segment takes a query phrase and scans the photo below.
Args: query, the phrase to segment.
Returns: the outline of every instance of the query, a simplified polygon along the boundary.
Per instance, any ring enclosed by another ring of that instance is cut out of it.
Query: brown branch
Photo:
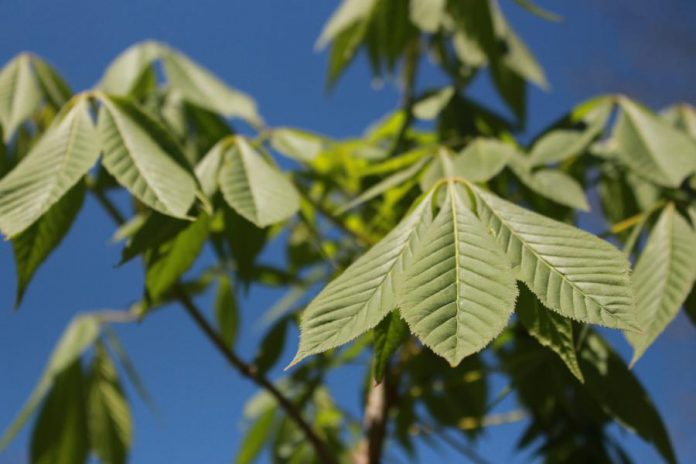
[[[298,426],[303,432],[315,450],[318,460],[323,464],[335,464],[334,458],[327,448],[324,442],[316,433],[310,424],[302,417],[301,413],[291,401],[269,380],[262,374],[258,372],[254,365],[244,361],[229,348],[199,310],[181,285],[177,283],[174,289],[174,295],[200,329],[234,369],[238,371],[242,376],[250,380],[273,396],[277,403]],[[89,183],[90,189],[112,219],[119,225],[125,223],[125,218],[107,196],[92,183]]]
[[[387,428],[389,410],[391,409],[393,394],[387,373],[383,381],[378,384],[372,384],[367,396],[363,420],[364,432],[364,437],[353,454],[353,464],[379,464],[381,460]]]

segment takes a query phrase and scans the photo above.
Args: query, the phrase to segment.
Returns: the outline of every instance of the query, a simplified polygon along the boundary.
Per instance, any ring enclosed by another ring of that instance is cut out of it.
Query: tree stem
[[[177,283],[174,289],[174,295],[179,302],[204,334],[229,363],[234,368],[244,377],[250,380],[269,393],[303,432],[315,451],[318,459],[323,464],[334,464],[335,460],[327,448],[324,442],[317,434],[309,423],[303,418],[301,413],[287,396],[275,387],[275,385],[262,374],[257,371],[254,365],[246,362],[227,346],[214,328],[209,323],[181,285]],[[119,225],[125,224],[126,219],[103,191],[90,184],[90,189],[112,219]]]

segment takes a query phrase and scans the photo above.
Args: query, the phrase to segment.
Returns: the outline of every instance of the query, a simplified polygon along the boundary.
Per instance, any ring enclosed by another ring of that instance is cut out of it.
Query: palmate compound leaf
[[[404,269],[404,261],[414,250],[424,230],[432,221],[431,193],[388,234],[378,243],[346,269],[340,276],[328,284],[310,304],[302,316],[300,346],[291,366],[297,363],[307,356],[325,351],[350,341],[378,324],[397,304],[395,292],[396,283]]]
[[[481,350],[502,331],[513,311],[517,294],[516,281],[508,260],[486,228],[468,207],[457,186],[450,181],[446,188],[446,196],[442,207],[430,226],[424,231],[418,246],[406,261],[402,284],[399,290],[399,308],[411,331],[427,346],[455,367],[466,356]]]
[[[688,295],[696,276],[696,234],[687,221],[675,209],[674,204],[669,204],[663,211],[651,232],[644,250],[637,263],[632,279],[636,297],[637,320],[644,333],[626,333],[626,337],[634,349],[632,364],[637,361],[677,314]]]
[[[99,94],[102,105],[99,112],[98,127],[103,153],[103,165],[119,182],[141,201],[152,208],[166,215],[181,218],[187,218],[187,213],[195,199],[197,186],[193,175],[176,145],[162,128],[144,112],[125,99]]]
[[[640,332],[641,328],[635,317],[634,300],[629,277],[629,264],[624,255],[611,245],[589,233],[517,206],[472,185],[476,198],[478,215],[491,231],[510,260],[518,278],[526,283],[544,305],[566,317],[580,321],[615,328]]]
[[[218,178],[221,191],[227,203],[239,214],[259,227],[264,227],[285,220],[294,214],[299,208],[299,196],[293,185],[285,176],[263,159],[262,155],[255,150],[244,138],[238,136],[233,138],[224,154],[224,160]]]
[[[75,102],[74,106],[56,120],[38,142],[14,169],[0,181],[0,229],[7,237],[13,237],[25,230],[38,219],[87,173],[99,157],[99,147],[95,134],[95,130],[89,112],[89,102],[81,97]]]

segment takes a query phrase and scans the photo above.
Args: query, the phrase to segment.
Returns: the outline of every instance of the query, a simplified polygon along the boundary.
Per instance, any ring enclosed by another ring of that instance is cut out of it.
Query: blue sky
[[[210,1],[156,0],[88,1],[0,0],[0,62],[26,50],[39,54],[58,67],[76,91],[93,86],[110,60],[131,43],[150,38],[170,43],[208,67],[232,85],[254,95],[268,124],[300,126],[335,137],[355,135],[398,104],[398,94],[391,83],[374,84],[363,60],[358,61],[330,96],[324,90],[325,55],[313,51],[314,41],[336,2],[311,0]],[[658,107],[678,99],[696,100],[696,89],[686,76],[696,74],[688,53],[696,50],[693,22],[696,17],[696,3],[683,0],[657,2],[583,0],[541,3],[566,17],[563,24],[550,24],[526,13],[509,0],[500,0],[513,25],[535,52],[548,73],[551,91],[531,90],[529,133],[543,128],[579,100],[598,93],[619,91],[628,93]],[[243,429],[241,410],[254,389],[225,365],[178,307],[160,310],[139,326],[117,329],[155,399],[161,414],[153,415],[132,392],[136,434],[131,463],[230,462]],[[11,312],[15,286],[10,245],[0,245],[0,428],[8,424],[33,386],[58,335],[76,312],[104,308],[123,308],[141,294],[142,274],[136,263],[114,269],[121,250],[109,242],[114,227],[93,201],[88,200],[69,237],[38,273],[19,312]],[[696,427],[696,374],[692,359],[696,349],[696,331],[681,315],[635,368],[665,417],[681,461],[696,462],[696,446],[691,435]],[[248,359],[262,333],[255,322],[281,294],[256,288],[242,303],[244,325],[238,347]],[[492,462],[512,462],[512,450],[521,426],[511,425],[489,430],[478,450]],[[339,372],[330,380],[337,397],[350,408],[357,408],[360,393],[354,372]],[[0,464],[25,463],[28,435],[26,430],[0,459]],[[658,462],[654,452],[629,434],[622,434],[638,462]],[[486,79],[478,79],[469,94],[502,110]],[[430,69],[420,76],[420,88],[438,84],[442,77]],[[277,260],[282,248],[276,243],[265,252],[264,259]],[[628,348],[619,336],[610,337],[625,356]],[[289,337],[286,357],[290,357],[296,338]],[[209,295],[199,302],[208,307]],[[423,459],[435,456],[424,450]]]

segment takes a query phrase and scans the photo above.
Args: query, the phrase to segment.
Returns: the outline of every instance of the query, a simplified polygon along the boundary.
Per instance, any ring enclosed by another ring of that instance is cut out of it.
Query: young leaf
[[[102,106],[99,115],[98,127],[103,153],[103,165],[117,180],[142,202],[163,214],[186,219],[188,211],[195,200],[196,190],[196,182],[189,169],[186,169],[183,156],[161,127],[141,110],[127,100],[103,95],[99,96]]]
[[[379,383],[382,381],[388,362],[394,353],[407,338],[409,334],[408,326],[400,316],[398,309],[388,314],[374,329],[374,357],[372,373],[375,382]]]
[[[17,271],[17,289],[15,307],[19,306],[23,297],[24,293],[34,274],[39,267],[60,243],[69,230],[83,204],[85,193],[85,187],[84,182],[80,182],[72,188],[37,221],[12,240],[14,254]]]
[[[123,96],[130,95],[137,86],[139,82],[151,67],[152,63],[162,55],[163,51],[163,46],[158,43],[151,41],[145,41],[134,45],[130,47],[123,52],[110,64],[101,80],[97,85],[98,88],[109,94]]]
[[[257,112],[256,103],[247,95],[237,90],[232,89],[208,71],[182,54],[168,48],[162,57],[165,72],[172,88],[179,92],[186,101],[218,113],[226,117],[239,117],[254,125],[259,125],[263,122]]]
[[[375,326],[391,311],[397,307],[395,292],[399,276],[403,271],[405,257],[411,254],[423,231],[432,221],[432,195],[427,195],[415,209],[410,213],[385,237],[344,271],[340,276],[328,284],[309,305],[302,316],[300,345],[297,353],[290,366],[294,365],[307,356],[325,351],[352,340]]]
[[[68,112],[54,122],[44,135],[15,168],[0,181],[0,228],[5,235],[12,237],[22,232],[37,220],[86,174],[96,161],[99,155],[99,147],[89,112],[89,104],[86,99],[79,99]]]
[[[423,233],[410,258],[406,261],[403,282],[399,290],[399,304],[400,312],[414,334],[427,346],[455,367],[465,357],[481,350],[503,330],[512,312],[517,294],[516,282],[508,261],[484,226],[468,208],[454,184],[450,182],[447,186],[445,201],[440,211],[431,224]]]
[[[0,123],[3,128],[3,137],[5,142],[10,140],[19,126],[29,118],[38,108],[42,100],[41,89],[33,73],[30,56],[26,54],[21,54],[8,63],[0,72]]]
[[[156,248],[149,250],[146,257],[147,268],[145,282],[149,298],[155,301],[163,297],[166,293],[191,266],[200,253],[208,237],[210,218],[204,214],[190,224],[172,239]]]
[[[74,318],[61,337],[54,350],[41,378],[28,399],[12,423],[5,431],[0,439],[0,451],[6,447],[34,412],[56,381],[57,377],[72,365],[78,362],[84,351],[95,342],[100,332],[100,322],[92,316],[86,315]]]
[[[652,444],[668,463],[677,463],[667,430],[655,406],[651,401],[647,393],[633,374],[626,366],[620,357],[595,333],[589,332],[584,345],[579,354],[580,365],[585,376],[586,380],[585,386],[607,412],[626,428],[633,431],[646,441]]]
[[[116,369],[103,346],[98,345],[91,367],[91,371],[88,380],[87,405],[87,421],[91,448],[103,463],[114,464],[125,464],[132,439],[132,421],[129,406],[119,381]]]
[[[635,318],[633,296],[629,278],[629,263],[621,252],[608,243],[584,231],[519,207],[479,188],[472,186],[476,194],[478,214],[482,221],[486,223],[511,261],[519,279],[525,282],[545,306],[568,318],[609,327],[632,330],[640,330]]]
[[[676,210],[671,202],[663,211],[650,234],[646,245],[637,263],[632,277],[636,298],[636,312],[639,325],[642,329],[642,333],[626,333],[626,337],[634,349],[632,363],[636,362],[677,314],[692,287],[696,273],[696,234],[687,221]]]
[[[233,346],[236,337],[239,325],[239,314],[235,296],[229,276],[225,274],[218,279],[218,286],[215,301],[215,316],[219,334],[228,346]]]
[[[284,155],[301,162],[311,162],[319,155],[324,145],[322,138],[314,134],[296,129],[290,128],[275,128],[271,134],[271,144],[272,148]]]
[[[85,462],[89,451],[89,444],[87,432],[87,424],[84,403],[84,379],[79,360],[75,360],[60,373],[56,377],[50,393],[46,399],[38,416],[31,436],[30,451],[30,463],[41,464],[71,464]]]
[[[615,144],[615,152],[620,160],[642,177],[659,185],[669,187],[678,187],[685,178],[696,170],[696,142],[687,135],[651,113],[646,109],[626,98],[620,98],[621,111],[613,132],[613,140]]]
[[[281,173],[267,163],[257,151],[242,137],[235,137],[234,146],[225,152],[225,160],[219,175],[220,188],[227,203],[241,215],[259,227],[264,227],[285,220],[294,214],[299,208],[299,196],[291,182]]]
[[[551,349],[561,358],[571,372],[580,382],[585,382],[577,360],[573,336],[573,327],[571,321],[543,307],[534,294],[525,285],[521,287],[519,299],[516,308],[516,313],[520,321],[534,338],[542,345]]]

